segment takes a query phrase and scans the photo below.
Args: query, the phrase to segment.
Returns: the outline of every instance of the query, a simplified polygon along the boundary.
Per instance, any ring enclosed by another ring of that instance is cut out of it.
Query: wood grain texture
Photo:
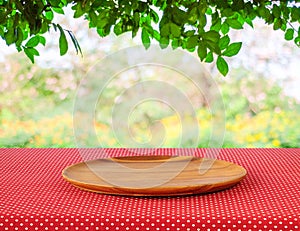
[[[75,186],[81,189],[93,192],[109,194],[133,196],[168,196],[189,195],[219,191],[233,186],[243,179],[247,173],[243,167],[227,161],[204,158],[198,158],[190,156],[135,156],[133,157],[126,157],[98,159],[80,163],[66,167],[62,173],[63,178]]]

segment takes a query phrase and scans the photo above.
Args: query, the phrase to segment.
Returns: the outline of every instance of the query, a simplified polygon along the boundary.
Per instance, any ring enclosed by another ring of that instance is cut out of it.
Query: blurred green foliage
[[[47,69],[27,64],[22,56],[13,55],[4,63],[0,63],[0,147],[76,147],[73,130],[73,102],[80,79],[79,75],[74,75],[71,69]],[[226,111],[226,128],[223,147],[300,147],[300,105],[296,99],[286,96],[280,86],[269,79],[253,76],[248,72],[241,69],[235,71],[230,79],[218,79],[218,84],[221,90]],[[164,147],[178,147],[178,141],[180,137],[181,126],[180,121],[171,109],[162,113],[157,105],[149,102],[140,106],[131,116],[130,126],[134,138],[141,143],[149,141],[153,132],[150,127],[147,118],[152,118],[164,125],[165,133]],[[96,115],[95,128],[99,140],[98,144],[90,144],[90,146],[115,147],[122,146],[115,137],[110,123],[109,112],[109,107],[116,102],[117,92],[124,87],[120,81],[109,86],[102,97],[106,104],[103,108],[101,117]],[[196,112],[200,130],[200,134],[198,147],[208,147],[212,128],[211,120],[214,115],[211,114],[208,106],[200,105]],[[179,147],[188,147],[192,144],[186,142]],[[176,79],[172,78],[174,82],[176,85]]]

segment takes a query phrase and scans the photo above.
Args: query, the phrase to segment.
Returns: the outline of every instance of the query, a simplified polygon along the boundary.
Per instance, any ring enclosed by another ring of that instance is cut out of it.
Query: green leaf
[[[160,39],[160,47],[163,49],[167,47],[168,47],[169,43],[169,39],[170,38],[162,37]]]
[[[16,41],[17,37],[15,36],[15,32],[14,28],[9,29],[5,34],[4,37],[6,41],[6,44],[9,45],[10,45]]]
[[[298,7],[293,7],[291,10],[291,16],[292,22],[295,22],[299,20],[300,18],[300,8]]]
[[[29,49],[31,48],[24,48],[24,51],[26,55],[31,61],[33,64],[34,62],[34,56],[30,51]]]
[[[132,8],[133,10],[137,10],[139,6],[138,2],[134,1],[133,3],[132,1]]]
[[[219,46],[218,42],[216,43],[209,40],[207,40],[205,41],[207,46],[210,50],[211,51],[219,55],[221,55],[221,50]]]
[[[45,34],[43,33],[49,32],[50,27],[46,20],[43,20],[40,32],[38,33],[43,34]]]
[[[198,43],[199,39],[197,35],[194,35],[189,38],[188,39],[186,44],[186,48],[188,49],[192,49],[196,47]]]
[[[294,34],[294,30],[291,28],[290,28],[286,30],[285,35],[285,39],[289,41],[289,40],[293,40]]]
[[[245,21],[247,24],[253,28],[254,28],[254,26],[252,20],[248,18],[246,18]]]
[[[82,4],[81,2],[77,2],[77,5],[73,6],[72,9],[75,9],[75,12],[73,17],[75,18],[79,18],[80,17],[85,13],[83,9],[82,8],[81,4]]]
[[[16,44],[16,48],[18,52],[22,51],[22,50],[21,46],[20,46]]]
[[[171,44],[172,48],[175,49],[179,47],[179,40],[178,39],[174,39]]]
[[[17,39],[15,43],[17,47],[20,46],[24,39],[23,33],[22,28],[21,30],[18,26],[17,31]]]
[[[287,22],[285,21],[283,21],[283,22],[280,29],[283,31],[286,31],[287,26]]]
[[[240,51],[242,44],[242,42],[238,42],[230,44],[226,50],[221,54],[225,56],[231,57],[235,55]]]
[[[82,57],[82,53],[81,48],[77,40],[74,35],[71,31],[68,31],[68,33],[72,41],[75,48],[77,54],[80,53]]]
[[[55,33],[57,30],[57,26],[54,22],[52,25],[54,29]]]
[[[115,25],[114,28],[114,32],[117,36],[123,33],[123,22],[121,21]]]
[[[145,48],[148,49],[150,46],[150,42],[151,44],[150,40],[149,35],[146,29],[144,28],[143,27],[141,36],[142,38],[142,42]]]
[[[4,31],[2,27],[0,25],[0,36],[3,37],[4,37]]]
[[[230,17],[234,16],[235,13],[232,8],[225,8],[225,9],[221,11],[221,15],[226,18],[232,18]]]
[[[198,45],[198,49],[197,50],[198,56],[202,62],[206,57],[207,55],[207,48],[204,42],[203,41],[199,41]]]
[[[290,12],[290,8],[285,6],[282,7],[281,5],[282,12],[283,18],[287,20],[289,19]]]
[[[272,12],[275,18],[279,18],[281,15],[281,9],[275,4],[274,3],[272,10]]]
[[[40,40],[39,36],[35,36],[31,38],[30,38],[25,45],[27,47],[35,47],[39,44]]]
[[[236,29],[243,29],[243,26],[241,22],[240,22],[236,19],[231,18],[227,18],[225,21],[225,23],[227,23],[231,28]]]
[[[211,15],[212,15],[212,9],[208,7],[206,11],[206,14]]]
[[[199,26],[203,28],[203,26],[204,28],[207,23],[206,15],[204,14],[200,14],[199,17]]]
[[[68,50],[68,44],[64,31],[60,25],[57,25],[60,31],[59,46],[60,51],[60,55],[62,56],[66,54]]]
[[[282,19],[280,18],[276,19],[275,19],[273,26],[273,29],[276,30],[280,29],[282,26]]]
[[[210,41],[214,43],[218,43],[218,42],[220,38],[220,34],[217,32],[213,30],[209,31],[208,31],[203,34],[203,39]]]
[[[34,62],[34,56],[39,56],[39,52],[34,48],[30,47],[24,47],[24,51],[26,55],[31,61],[33,64]]]
[[[221,27],[221,31],[224,35],[228,33],[229,31],[229,25],[225,22],[224,22]]]
[[[100,37],[104,37],[105,35],[104,30],[101,28],[97,28],[97,32]]]
[[[62,6],[67,6],[67,0],[61,0],[61,3],[64,5]]]
[[[139,12],[135,12],[134,15],[134,17],[133,17],[135,25],[138,27],[140,22],[140,16]]]
[[[187,12],[179,9],[180,8],[174,7],[173,7],[171,11],[172,13],[175,17],[172,17],[172,19],[173,23],[177,24],[179,26],[183,25],[183,22],[187,21],[188,16]]]
[[[53,6],[54,7],[58,7],[60,3],[60,0],[49,0],[49,1],[52,7]]]
[[[64,14],[64,12],[62,8],[59,8],[53,7],[52,10],[57,13],[60,14]]]
[[[52,11],[53,10],[48,10],[50,11],[46,11],[45,15],[46,19],[49,19],[47,20],[52,21],[54,17],[54,15]]]
[[[188,12],[188,22],[191,24],[195,24],[197,20],[199,17],[198,13],[198,9],[196,7],[192,7],[194,8],[191,8],[190,12]]]
[[[97,28],[103,28],[107,25],[108,25],[109,22],[108,19],[104,18],[101,19],[100,17],[97,21]],[[122,28],[123,23],[121,20],[119,23],[121,26]]]
[[[153,31],[151,35],[152,37],[153,38],[158,41],[160,41],[160,35],[158,31],[154,30]]]
[[[194,35],[195,34],[195,30],[190,30],[185,32],[186,37],[190,37]]]
[[[228,65],[224,58],[220,56],[218,56],[216,64],[217,64],[217,67],[220,73],[224,76],[226,76],[228,72],[229,68],[228,69]]]
[[[219,46],[221,50],[223,50],[228,47],[229,43],[230,43],[230,39],[228,35],[226,35],[220,39],[219,42]]]
[[[41,36],[39,36],[39,43],[40,43],[45,46],[46,45],[46,41],[45,37]]]
[[[205,60],[206,63],[209,63],[213,62],[214,58],[213,59],[213,54],[210,50],[210,52],[208,52]]]
[[[155,23],[158,23],[159,21],[159,17],[157,13],[153,10],[151,9],[150,13],[151,17]]]
[[[170,23],[170,31],[173,36],[173,37],[177,38],[180,37],[181,33],[181,28],[175,24],[174,23]]]
[[[233,0],[233,2],[232,7],[234,11],[238,11],[243,9],[244,7],[244,1],[242,0]]]
[[[34,48],[28,48],[33,55],[38,56],[40,55],[38,51]]]
[[[299,36],[295,38],[294,41],[297,46],[300,47],[300,36]]]
[[[219,17],[212,25],[210,28],[210,30],[213,30],[218,32],[219,30],[220,32],[221,26],[221,20]]]
[[[205,15],[208,7],[209,6],[205,3],[207,2],[202,1],[204,2],[199,2],[201,3],[197,6],[198,10],[198,14],[201,15]]]
[[[169,37],[170,32],[170,28],[169,23],[164,24],[161,28],[160,31],[162,37]]]
[[[270,12],[265,6],[261,5],[262,6],[258,8],[258,12],[259,16],[265,19],[268,19],[269,18],[271,14]]]
[[[220,18],[219,11],[218,10],[214,10],[216,11],[212,14],[211,18],[212,22],[213,22],[219,18]]]

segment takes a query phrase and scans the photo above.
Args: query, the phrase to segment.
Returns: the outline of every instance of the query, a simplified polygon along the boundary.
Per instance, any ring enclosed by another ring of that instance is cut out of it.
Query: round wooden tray
[[[199,158],[188,156],[135,156],[131,157],[124,157],[99,159],[83,162],[66,167],[62,173],[64,179],[80,189],[100,193],[133,196],[168,196],[189,195],[219,191],[230,187],[236,184],[246,176],[247,172],[243,167],[227,161],[204,158]]]

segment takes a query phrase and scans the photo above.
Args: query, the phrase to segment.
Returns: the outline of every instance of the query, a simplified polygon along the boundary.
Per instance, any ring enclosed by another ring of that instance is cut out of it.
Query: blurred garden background
[[[83,51],[83,57],[76,55],[74,51],[60,58],[58,48],[58,35],[53,31],[48,35],[46,48],[40,48],[41,56],[36,58],[36,64],[31,64],[24,54],[15,52],[13,47],[6,48],[5,44],[1,41],[0,68],[0,147],[77,147],[73,126],[73,106],[78,87],[82,78],[95,62],[111,53],[130,46],[141,44],[139,38],[131,39],[131,35],[125,35],[117,37],[112,35],[106,38],[100,38],[95,31],[89,30],[85,22],[80,20],[64,21],[58,17],[57,22],[75,33]],[[234,58],[228,60],[231,68],[228,77],[222,77],[218,72],[214,64],[203,64],[216,82],[221,92],[225,108],[226,126],[223,147],[300,147],[300,54],[299,49],[291,42],[284,41],[284,35],[279,31],[275,31],[263,24],[258,20],[255,25],[255,30],[248,28],[246,30],[233,32],[233,38],[237,41],[243,41],[242,51]],[[147,72],[142,69],[131,78],[113,81],[104,93],[106,107],[99,108],[102,116],[95,116],[95,129],[101,143],[90,144],[91,147],[119,147],[124,146],[116,138],[111,124],[109,107],[116,102],[118,95],[126,86],[134,81],[148,79],[172,78],[173,84],[181,86],[197,106],[196,110],[200,131],[200,137],[198,147],[207,147],[212,129],[211,119],[213,115],[203,99],[188,86],[183,85],[181,80],[164,73],[154,76],[156,72]],[[161,147],[178,147],[178,138],[180,134],[180,122],[174,112],[149,101],[137,109],[132,115],[130,124],[133,136],[140,142],[147,142],[150,138],[149,119],[159,121],[164,125],[167,137]],[[184,143],[179,147],[189,147],[190,143]]]

